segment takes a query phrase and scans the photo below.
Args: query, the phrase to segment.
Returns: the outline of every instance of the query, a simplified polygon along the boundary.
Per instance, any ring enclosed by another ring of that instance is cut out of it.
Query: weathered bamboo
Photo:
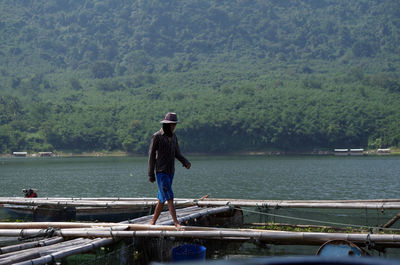
[[[157,202],[158,200],[157,198],[141,197],[136,198],[132,197],[69,197],[38,197],[34,198],[16,197],[0,197],[0,202],[7,200],[16,200],[14,199],[29,201],[35,200],[36,201],[57,201],[55,202],[62,201],[141,201],[139,202],[144,201]],[[183,201],[194,200],[194,199],[175,198],[174,201]]]
[[[113,232],[117,229],[122,229],[128,227],[131,229],[135,229],[144,231],[159,229],[167,231],[176,231],[176,226],[162,226],[158,225],[156,226],[144,224],[130,224],[126,222],[118,223],[88,223],[48,222],[36,223],[0,223],[0,227],[7,228],[0,232],[1,235],[16,235],[24,237],[25,236],[34,236],[45,231],[43,230],[51,227],[59,229],[60,227],[65,229],[53,230],[50,232],[56,235],[62,235],[66,237],[70,237],[71,233],[75,233],[77,232],[89,234],[94,230],[99,231],[108,232],[108,238],[102,239],[108,244],[113,242],[109,238],[113,236]],[[206,214],[210,214],[229,211],[230,207],[225,206],[211,209],[197,207],[196,205],[188,209],[178,209],[178,219],[182,222],[187,219],[197,217]],[[206,231],[214,229],[215,228],[193,227],[184,226],[183,229],[187,230]],[[72,253],[64,248],[61,255],[69,255]],[[35,259],[45,263],[49,260],[45,258],[39,258]],[[29,254],[25,253],[17,253],[21,258]],[[73,251],[83,251],[80,247]],[[170,217],[164,222],[169,222]],[[8,230],[8,232],[4,234],[4,230]],[[13,228],[20,227],[20,230]],[[43,228],[41,229],[31,229],[34,228]],[[163,213],[163,215],[167,215],[167,213]],[[69,228],[76,228],[74,229],[66,229]],[[78,229],[75,227],[81,227]],[[116,240],[118,238],[112,238]]]
[[[199,212],[199,207],[195,206],[191,206],[193,207],[182,208],[184,209],[178,209],[177,214],[178,212],[178,218],[180,222],[184,222],[188,220],[198,218],[202,216],[207,215],[216,214],[230,211],[232,209],[228,206],[224,206],[213,208],[202,208]],[[167,225],[171,225],[173,224],[173,220],[169,217],[169,214],[163,214],[158,220],[158,224]],[[144,216],[139,218],[138,218],[128,221],[131,223],[139,224],[140,223],[148,223],[152,217],[153,216]]]
[[[48,239],[31,242],[15,245],[7,246],[0,248],[0,255],[13,252],[27,249],[32,248],[51,245],[56,244],[63,241],[64,239],[61,237],[56,237],[54,238]],[[1,259],[1,255],[0,257]]]
[[[193,199],[176,199],[174,203],[178,206],[189,206],[193,205],[204,206],[220,206],[229,205],[241,207],[261,207],[284,208],[326,208],[349,209],[400,209],[400,200],[396,199],[366,200],[353,200],[347,201],[339,200],[335,201],[319,200],[305,201],[275,200],[248,200],[226,199],[205,199],[201,200]],[[29,205],[42,205],[65,206],[78,207],[82,206],[105,207],[136,207],[140,206],[144,207],[149,206],[153,206],[158,202],[154,199],[145,198],[142,200],[137,199],[125,200],[90,200],[79,199],[75,200],[65,200],[54,198],[50,200],[37,198],[0,198],[0,204]]]
[[[344,231],[346,230],[346,228],[342,228],[330,226],[316,225],[305,225],[297,224],[279,223],[247,223],[243,225],[247,226],[262,227],[268,226],[285,227],[296,228],[309,229],[307,228],[316,229],[330,229]]]
[[[392,226],[396,221],[400,219],[400,213],[399,213],[396,215],[390,220],[385,224],[381,227],[385,228],[388,228]]]
[[[198,218],[205,215],[210,215],[217,214],[229,211],[231,210],[231,208],[227,206],[223,207],[213,208],[207,208],[205,211],[201,212],[195,212],[188,215],[180,218],[180,222],[184,222],[189,220]],[[173,225],[173,220],[171,219],[168,220],[162,223],[164,225]]]
[[[108,245],[118,239],[117,237],[113,238],[113,232],[127,228],[144,230],[159,229],[176,231],[176,226],[156,226],[140,224],[130,224],[126,222],[118,223],[74,223],[60,222],[56,223],[52,222],[44,222],[40,223],[0,223],[1,228],[9,228],[0,231],[0,234],[4,235],[4,230],[9,230],[5,235],[23,236],[34,236],[38,234],[43,234],[44,230],[50,227],[58,229],[49,231],[55,235],[61,235],[68,237],[79,231],[85,234],[90,234],[93,230],[107,232],[109,236],[99,240],[100,244]],[[178,218],[181,222],[187,219],[198,217],[205,214],[210,214],[229,211],[230,207],[226,206],[210,209],[193,206],[192,208],[186,209],[178,209]],[[64,247],[56,254],[54,253],[54,249],[48,249],[48,252],[52,254],[50,255],[39,257],[31,261],[37,264],[43,264],[49,262],[50,258],[59,255],[62,257],[84,252],[86,248],[92,248],[90,244],[85,247],[83,247],[81,243],[80,246],[75,247],[71,250]],[[183,229],[187,230],[206,231],[215,228],[191,227],[184,226]],[[16,258],[23,260],[25,256],[30,255],[28,252],[21,252],[19,253],[15,253],[13,262],[16,262]],[[11,229],[16,227],[23,228],[21,229]],[[30,229],[34,227],[43,229]],[[78,229],[74,227],[87,227]],[[39,250],[35,250],[36,254]],[[31,260],[27,263],[30,264]],[[67,229],[64,227],[70,227]]]
[[[46,253],[63,248],[76,245],[85,243],[90,242],[90,239],[86,238],[76,238],[69,240],[65,240],[65,242],[63,237],[58,237],[56,238],[61,238],[64,240],[58,243],[45,246],[41,246],[33,248],[24,249],[13,252],[7,253],[0,255],[0,260],[2,260],[6,258],[17,256],[23,256],[28,253],[37,253],[41,254]]]
[[[217,228],[208,231],[200,230],[181,231],[163,230],[151,230],[145,231],[141,230],[135,231],[120,231],[93,229],[62,229],[54,232],[57,235],[68,237],[102,237],[107,238],[111,237],[115,238],[122,237],[178,237],[223,239],[230,238],[248,238],[262,240],[268,243],[289,244],[303,244],[308,245],[321,244],[329,240],[337,239],[342,240],[347,240],[356,243],[366,243],[368,240],[377,244],[389,244],[400,248],[400,235],[390,234],[371,234],[349,233],[327,233],[305,232],[263,231],[265,230],[241,229],[215,229]],[[20,230],[16,229],[12,230],[9,229],[4,232],[9,236],[18,236],[22,234],[24,236],[32,235],[41,231],[37,229],[32,229]]]
[[[40,257],[40,254],[36,252],[30,252],[32,253],[28,253],[17,255],[11,256],[6,258],[0,259],[0,265],[5,265],[14,264],[21,261],[28,260]]]
[[[90,231],[94,230],[103,231],[121,231],[125,230],[134,231],[177,231],[177,227],[170,225],[150,225],[146,224],[140,225],[135,224],[123,226],[117,223],[113,223],[96,226],[87,225],[83,224],[82,226],[72,226],[60,224],[55,223],[53,227],[57,227],[57,229],[51,231],[52,234],[59,235],[68,236],[68,231]],[[45,224],[41,225],[40,224],[29,227],[29,223],[28,226],[19,226],[19,228],[14,228],[0,229],[0,236],[7,236],[11,237],[15,236],[26,237],[34,236],[38,234],[45,234],[45,229],[49,228]],[[217,230],[217,228],[209,227],[183,226],[179,229],[186,231],[212,231]]]
[[[24,261],[16,264],[21,265],[26,265],[37,264],[35,265],[43,264],[52,263],[56,260],[69,256],[87,252],[94,249],[105,246],[112,243],[115,240],[111,239],[99,239],[97,240],[91,240],[89,243],[81,244],[60,250],[60,251],[53,252],[50,254],[45,255],[38,258],[33,259]]]
[[[172,220],[166,212],[161,214],[166,217],[164,221],[160,220],[159,224],[163,224],[163,226],[158,225],[156,226],[150,225],[146,225],[151,218],[151,216],[147,216],[119,223],[89,223],[67,222],[23,222],[25,223],[17,222],[0,222],[0,229],[18,229],[39,228],[43,229],[51,227],[54,228],[77,228],[100,227],[106,227],[126,225],[132,230],[174,230],[174,226],[164,226],[167,225],[171,225],[173,224]],[[184,222],[191,219],[197,218],[204,215],[208,215],[221,213],[225,212],[230,211],[230,207],[226,206],[219,207],[215,208],[201,208],[194,206],[187,209],[179,209],[177,210],[179,222]]]
[[[91,201],[85,201],[81,200],[77,201],[65,201],[61,200],[57,201],[48,200],[28,199],[25,200],[15,199],[1,201],[0,204],[20,205],[35,206],[41,205],[44,206],[75,207],[90,207],[88,206],[97,207],[139,207],[154,206],[157,202],[149,201]]]
[[[122,224],[114,223],[91,223],[69,222],[0,222],[0,229],[23,229],[36,228],[40,229],[51,228],[83,228],[100,226],[115,226],[120,225]]]
[[[307,208],[346,209],[400,209],[400,202],[387,202],[383,203],[379,202],[360,202],[347,203],[313,202],[306,202],[308,201],[300,202],[293,202],[279,201],[273,202],[271,201],[262,203],[259,201],[255,202],[247,201],[243,202],[237,201],[207,201],[205,200],[196,202],[196,205],[201,206],[207,207],[214,206],[230,205],[240,207],[255,207],[278,208]]]
[[[372,199],[350,200],[255,200],[243,199],[221,198],[206,198],[202,199],[186,198],[174,198],[174,201],[230,201],[245,202],[250,201],[252,202],[257,201],[261,203],[270,202],[278,202],[282,201],[294,203],[299,202],[320,203],[324,202],[337,203],[372,202],[377,202],[381,203],[388,202],[400,202],[400,198],[382,199]],[[38,197],[33,200],[40,201],[96,201],[145,201],[158,202],[157,198],[151,197],[137,197],[139,198],[131,197]],[[4,200],[12,200],[17,199],[30,201],[34,198],[16,197],[0,197],[0,203],[3,203]]]
[[[47,246],[39,247],[32,249],[27,249],[1,255],[0,256],[0,264],[13,264],[16,262],[32,259],[39,257],[42,255],[46,255],[49,253],[57,251],[61,249],[67,249],[71,247],[75,247],[81,244],[85,244],[91,241],[90,239],[78,238],[73,240],[65,241],[60,243]]]

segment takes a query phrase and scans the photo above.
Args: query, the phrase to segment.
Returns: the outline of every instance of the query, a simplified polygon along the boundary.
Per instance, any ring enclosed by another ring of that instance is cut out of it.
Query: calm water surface
[[[208,194],[212,197],[229,198],[272,199],[353,199],[398,198],[398,192],[400,188],[400,156],[366,156],[358,157],[308,156],[187,156],[192,163],[192,168],[188,170],[182,167],[177,160],[174,187],[175,196],[195,198]],[[79,157],[61,158],[53,158],[0,158],[0,196],[22,196],[21,189],[30,187],[37,188],[41,197],[49,196],[76,197],[155,197],[157,190],[156,184],[149,183],[147,176],[147,157],[97,157],[83,158]]]
[[[174,183],[175,197],[198,198],[208,193],[215,198],[286,199],[357,199],[398,198],[400,187],[399,175],[400,169],[400,156],[366,156],[358,157],[306,156],[187,156],[192,163],[192,168],[188,171],[177,162]],[[147,181],[147,157],[121,157],[55,158],[0,158],[0,197],[9,196],[22,196],[21,189],[30,187],[37,188],[41,197],[156,197],[157,186]],[[302,209],[272,209],[272,213],[295,217],[310,218],[315,220],[376,226],[385,223],[397,213],[388,211],[341,211],[332,213],[328,210],[314,211]],[[272,245],[268,249],[256,247],[252,244],[244,244],[239,250],[233,249],[219,255],[226,258],[237,255],[242,257],[253,256],[300,255],[314,255],[320,246],[286,246]],[[288,222],[288,218],[278,219],[271,217],[258,215],[250,216],[245,219],[260,222],[272,221],[277,222]],[[400,259],[400,249],[389,249],[385,256]]]

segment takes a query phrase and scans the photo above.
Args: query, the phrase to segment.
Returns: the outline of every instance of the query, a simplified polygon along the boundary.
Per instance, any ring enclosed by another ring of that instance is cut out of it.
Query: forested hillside
[[[123,151],[144,154],[147,150],[151,134],[157,130],[165,112],[176,111],[182,123],[177,128],[181,147],[187,152],[226,152],[276,150],[312,150],[316,149],[400,147],[400,2],[389,0],[361,0],[347,1],[325,0],[82,0],[5,0],[0,3],[0,154],[15,151]]]

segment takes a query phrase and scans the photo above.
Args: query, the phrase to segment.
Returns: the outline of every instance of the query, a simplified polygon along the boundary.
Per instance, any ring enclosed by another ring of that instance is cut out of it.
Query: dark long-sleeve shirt
[[[181,154],[181,153],[175,133],[173,133],[172,137],[169,139],[162,129],[153,134],[149,150],[148,167],[148,176],[154,178],[155,176],[155,172],[161,172],[165,173],[170,174],[174,173],[175,169],[174,164],[176,158],[185,166],[191,163]]]

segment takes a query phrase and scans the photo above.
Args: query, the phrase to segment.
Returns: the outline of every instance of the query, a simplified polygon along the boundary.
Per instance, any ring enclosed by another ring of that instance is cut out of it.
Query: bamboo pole
[[[364,244],[369,241],[379,244],[385,244],[400,247],[400,235],[390,234],[371,234],[349,233],[328,233],[306,232],[267,231],[262,230],[242,229],[218,229],[206,231],[195,230],[187,231],[157,230],[149,231],[116,231],[110,230],[108,231],[96,229],[62,229],[55,232],[58,235],[66,237],[101,237],[105,238],[136,237],[165,237],[207,238],[219,239],[223,240],[229,238],[245,238],[261,240],[267,243],[284,244],[319,245],[331,240],[345,240],[359,244]],[[17,229],[4,231],[10,236],[18,236],[22,234],[26,236],[38,233],[41,230],[35,229],[29,229],[21,231]]]
[[[17,199],[12,199],[8,200],[0,201],[0,204],[4,204],[17,205],[37,206],[39,205],[44,206],[73,207],[90,207],[88,206],[97,207],[137,207],[152,206],[156,205],[156,202],[148,201],[102,201],[101,202],[95,201],[82,201],[84,200],[76,201],[65,201],[61,200],[57,201],[44,200],[32,199],[23,200]]]
[[[173,223],[170,218],[164,221],[158,223],[163,224],[163,226],[159,225],[156,226],[152,225],[140,224],[140,222],[148,222],[150,216],[143,217],[119,223],[93,223],[71,222],[23,222],[25,223],[17,222],[0,222],[0,229],[18,229],[39,228],[43,229],[51,227],[54,228],[78,228],[101,227],[108,227],[126,225],[132,230],[173,230],[175,226],[165,226],[166,225],[172,225]],[[178,215],[178,219],[181,223],[191,219],[198,218],[202,216],[207,215],[216,214],[229,211],[230,207],[226,206],[215,208],[201,208],[194,206],[187,209],[180,209],[177,211]],[[163,215],[168,215],[168,213],[163,213]]]
[[[16,262],[23,261],[16,264],[45,264],[51,262],[53,262],[57,259],[72,255],[86,252],[95,248],[105,246],[110,244],[114,242],[118,238],[110,238],[86,239],[81,237],[76,239],[71,240],[47,247],[32,249],[23,250],[18,253],[8,253],[13,254],[12,258],[6,257],[0,260],[5,262],[7,261],[11,263],[4,263],[7,264],[13,264]],[[37,229],[29,230],[23,230],[22,228],[20,235],[21,236],[26,236],[29,234],[42,231]],[[116,231],[120,230],[125,229],[126,226],[121,226],[121,224],[115,224],[118,226],[111,227],[109,231]],[[100,231],[104,231],[106,230],[99,228],[94,229]],[[67,228],[64,232],[68,232]],[[38,255],[42,255],[42,257],[38,257]],[[59,232],[60,236],[63,233]],[[28,231],[26,233],[22,231]]]
[[[399,213],[396,215],[385,224],[381,227],[385,228],[388,228],[392,226],[396,221],[400,219],[400,213]]]
[[[243,202],[237,201],[200,201],[195,204],[202,207],[229,205],[240,207],[255,207],[278,208],[315,208],[324,209],[322,208],[331,209],[389,209],[400,209],[400,202],[388,202],[384,203],[378,202],[361,202],[345,203],[337,202],[339,203],[323,202],[313,202],[311,203],[306,201],[302,202],[288,202],[284,201],[274,202],[266,202],[262,203],[258,201],[256,202],[247,201]]]
[[[0,248],[0,255],[13,252],[42,246],[46,246],[56,244],[63,241],[64,239],[61,237],[57,237],[49,239],[48,239],[31,242],[15,245],[7,246]],[[1,259],[1,255],[0,257]]]
[[[200,199],[190,198],[174,198],[174,201],[230,201],[247,202],[247,201],[264,203],[267,202],[280,202],[282,201],[294,203],[299,202],[320,203],[325,202],[337,203],[338,202],[343,203],[366,202],[381,202],[379,203],[388,202],[400,202],[400,198],[382,199],[370,199],[348,200],[259,200],[245,199],[223,198],[204,198]],[[92,197],[38,197],[34,200],[41,201],[145,201],[158,202],[157,198],[149,197]],[[0,203],[3,203],[4,200],[12,200],[17,199],[30,201],[34,198],[16,197],[0,197]]]
[[[14,199],[30,201],[35,198],[35,201],[141,201],[158,202],[158,199],[153,197],[152,198],[146,197],[136,197],[138,198],[130,197],[38,197],[34,198],[16,197],[0,197],[0,202],[6,200],[14,200]],[[195,200],[195,199],[174,198],[174,201],[182,201]]]
[[[0,265],[5,265],[14,264],[21,261],[25,260],[32,259],[40,257],[40,254],[38,253],[30,252],[32,253],[27,253],[19,255],[8,257],[0,260]]]
[[[61,229],[64,231],[68,229],[92,229],[112,231],[119,230],[142,231],[175,231],[178,229],[172,225],[160,225],[138,224],[126,224],[122,225],[119,223],[76,223],[56,222],[52,223],[42,222],[33,222],[33,223],[0,223],[0,236],[14,236],[18,234],[18,236],[32,236],[33,232],[32,231],[36,231],[38,233],[45,233],[44,229],[54,228],[53,233]],[[218,229],[211,227],[183,226],[182,225],[181,229],[187,231],[208,231]],[[30,233],[29,235],[23,234],[27,231],[31,231]],[[22,233],[21,235],[17,233]],[[16,224],[16,226],[12,225]]]
[[[217,214],[229,211],[231,210],[231,208],[227,206],[223,207],[215,208],[208,208],[205,210],[201,212],[195,212],[183,217],[179,218],[179,220],[180,222],[184,222],[189,220],[201,217],[206,215],[210,215]],[[171,225],[173,224],[173,220],[170,219],[166,221],[161,224],[166,225],[168,224]]]
[[[192,219],[198,218],[205,215],[209,215],[221,213],[230,211],[232,209],[228,206],[223,206],[215,208],[200,208],[196,206],[192,206],[192,207],[183,208],[177,210],[178,219],[180,222],[184,222],[189,220]],[[162,214],[158,220],[158,224],[167,225],[171,225],[173,224],[173,220],[169,217],[169,213],[165,212],[166,213],[162,213]],[[144,216],[129,221],[129,223],[147,223],[151,220],[151,216]]]
[[[28,260],[40,257],[42,255],[46,255],[49,253],[57,251],[61,249],[67,249],[73,247],[75,247],[79,245],[86,244],[91,241],[90,239],[78,238],[72,240],[66,241],[48,246],[38,247],[34,249],[27,249],[15,252],[0,255],[0,264],[13,264],[17,262]]]
[[[3,260],[9,258],[9,257],[24,256],[30,253],[37,253],[41,254],[46,253],[68,247],[90,242],[91,240],[92,239],[84,238],[77,238],[70,240],[66,240],[66,241],[61,237],[64,240],[58,243],[45,246],[41,246],[39,247],[20,250],[13,252],[7,253],[0,255],[0,260]]]
[[[309,229],[309,228],[314,229],[331,229],[337,231],[346,231],[346,228],[340,228],[331,226],[315,225],[304,225],[298,224],[280,223],[245,223],[244,226],[264,227],[267,226],[286,227],[294,228]]]
[[[115,241],[112,239],[102,239],[98,240],[94,240],[91,242],[85,244],[72,247],[68,249],[61,250],[41,257],[30,260],[14,264],[17,265],[31,265],[33,264],[38,265],[43,264],[52,263],[56,260],[69,256],[87,252],[97,248],[99,248],[110,244]]]
[[[113,239],[90,240],[80,239],[78,240],[73,240],[69,241],[68,240],[69,244],[57,245],[57,248],[53,248],[49,249],[45,248],[39,249],[34,252],[28,252],[19,254],[2,260],[6,261],[10,259],[14,260],[12,264],[41,264],[52,263],[56,260],[60,253],[71,253],[73,256],[73,251],[78,253],[82,253],[89,250],[96,248],[98,246],[103,246],[103,244],[108,244],[113,242]],[[10,262],[5,264],[11,264]],[[68,256],[67,254],[63,257]],[[14,263],[19,262],[21,263]]]
[[[276,200],[253,200],[231,199],[211,199],[207,198],[202,200],[192,199],[176,199],[174,203],[178,206],[191,206],[195,205],[200,206],[220,206],[229,205],[241,207],[261,207],[284,208],[326,208],[349,209],[400,209],[400,200],[396,199],[366,200],[352,200],[348,201],[340,200],[333,201],[321,200],[304,201]],[[0,204],[28,205],[32,206],[37,205],[67,206],[76,207],[84,206],[103,207],[140,207],[153,206],[156,204],[156,200],[152,200],[147,198],[134,200],[102,200],[93,201],[81,199],[77,200],[65,200],[54,198],[50,200],[35,198],[0,198]]]

